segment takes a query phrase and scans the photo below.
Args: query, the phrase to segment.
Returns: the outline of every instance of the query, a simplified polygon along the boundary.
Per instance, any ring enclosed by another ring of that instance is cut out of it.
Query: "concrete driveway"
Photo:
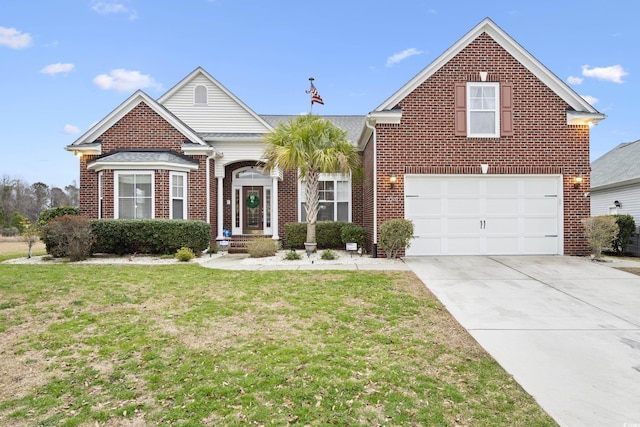
[[[489,257],[407,257],[405,262],[469,332],[538,402],[561,426],[599,426],[640,427],[640,277],[586,259],[556,256],[493,256]]]

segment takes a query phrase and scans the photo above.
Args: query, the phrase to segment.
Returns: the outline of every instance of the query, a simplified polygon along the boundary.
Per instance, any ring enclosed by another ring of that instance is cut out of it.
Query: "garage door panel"
[[[489,198],[486,202],[486,213],[489,215],[514,214],[517,214],[519,209],[519,203],[518,199],[511,198],[507,199],[503,198]]]
[[[447,200],[446,201],[446,213],[450,215],[479,215],[481,211],[480,208],[480,199],[468,199],[452,198]]]
[[[557,215],[557,200],[554,196],[554,198],[532,198],[524,200],[524,212],[528,215]]]
[[[417,218],[430,215],[437,214],[441,213],[443,199],[439,198],[407,197],[405,200],[405,207],[406,211],[412,213],[412,218]]]
[[[432,234],[437,234],[439,235],[442,231],[442,222],[441,218],[417,218],[412,220],[414,224],[414,234],[417,236],[426,236]]]
[[[545,235],[552,234],[554,235],[558,233],[558,223],[556,218],[551,217],[547,218],[524,218],[524,230],[523,230],[525,234],[543,234]]]
[[[508,237],[503,236],[503,237],[496,236],[494,237],[487,237],[486,242],[486,249],[487,253],[494,254],[515,254],[520,252],[519,247],[519,240],[516,236]]]
[[[424,255],[521,254],[561,254],[562,230],[562,207],[561,203],[562,179],[558,176],[508,176],[504,175],[430,176],[406,175],[405,180],[405,216],[414,222],[415,238],[407,251],[407,255]]]

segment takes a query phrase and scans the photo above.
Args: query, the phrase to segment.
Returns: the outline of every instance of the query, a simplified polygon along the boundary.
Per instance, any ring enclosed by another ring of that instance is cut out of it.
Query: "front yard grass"
[[[234,426],[252,425],[543,426],[556,425],[501,367],[484,352],[411,272],[256,272],[211,270],[195,265],[142,266],[50,265],[4,265],[0,265],[0,425],[25,426],[127,425]]]

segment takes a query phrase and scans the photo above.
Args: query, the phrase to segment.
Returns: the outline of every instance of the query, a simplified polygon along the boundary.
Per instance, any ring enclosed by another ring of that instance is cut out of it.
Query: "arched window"
[[[207,104],[207,90],[206,86],[202,85],[199,85],[195,87],[194,92],[194,103],[197,104]]]

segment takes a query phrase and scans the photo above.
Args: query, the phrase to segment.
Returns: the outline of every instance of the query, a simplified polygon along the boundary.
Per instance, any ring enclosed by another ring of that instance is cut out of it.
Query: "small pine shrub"
[[[600,259],[602,251],[613,250],[613,242],[617,237],[619,230],[616,220],[613,216],[597,216],[583,219],[582,221],[585,231],[585,235],[590,246],[592,255],[596,259]]]
[[[338,257],[337,253],[329,249],[325,250],[324,250],[321,255],[321,259],[326,260],[334,260],[338,258]]]
[[[301,257],[300,253],[299,253],[294,250],[290,250],[292,251],[287,251],[283,259],[286,260],[300,260],[301,258]]]
[[[414,230],[412,221],[404,219],[392,219],[382,224],[380,228],[380,236],[379,243],[381,247],[385,252],[387,258],[397,258],[399,252],[404,250],[410,246],[410,241],[413,237]]]
[[[183,262],[187,262],[196,257],[193,251],[193,250],[187,247],[182,247],[176,251],[175,257],[178,261]]]
[[[276,242],[272,239],[268,238],[258,238],[254,239],[247,243],[247,249],[249,254],[251,258],[259,258],[266,257],[275,256],[277,250],[277,246]]]
[[[626,246],[632,242],[632,238],[635,234],[636,226],[633,216],[628,214],[624,214],[622,215],[612,215],[615,219],[618,226],[619,231],[617,237],[613,240],[612,245],[613,249],[617,254],[621,254],[624,250]]]

